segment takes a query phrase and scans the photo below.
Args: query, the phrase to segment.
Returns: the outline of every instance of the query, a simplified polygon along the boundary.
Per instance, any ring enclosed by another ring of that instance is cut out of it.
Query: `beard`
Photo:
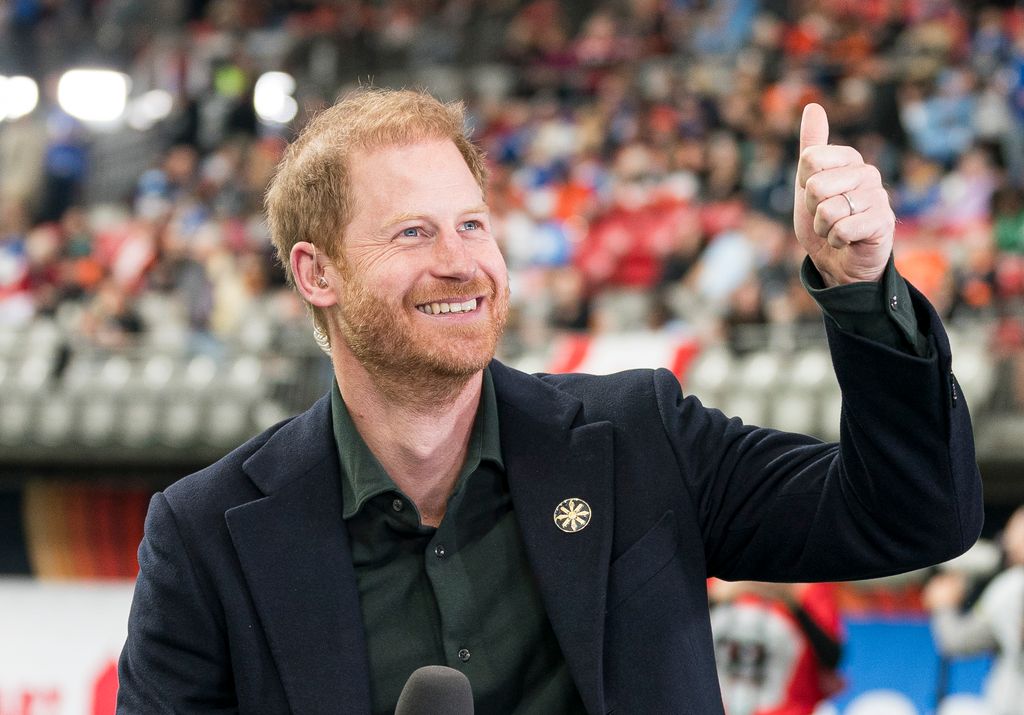
[[[346,279],[335,317],[341,337],[356,358],[387,394],[411,401],[416,397],[434,403],[452,394],[492,360],[507,320],[509,297],[507,285],[500,293],[492,280],[480,277],[466,283],[437,281],[417,288],[403,299],[391,300],[376,294],[358,276],[348,275]],[[483,302],[477,309],[489,311],[486,319],[465,323],[447,322],[443,317],[421,322],[413,313],[416,306],[444,297],[453,300],[465,300],[483,295]]]

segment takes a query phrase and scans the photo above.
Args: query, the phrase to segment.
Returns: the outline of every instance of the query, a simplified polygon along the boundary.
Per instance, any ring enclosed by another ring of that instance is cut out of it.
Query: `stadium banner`
[[[100,582],[50,582],[25,579],[0,579],[0,715],[113,715],[117,685],[116,662],[127,633],[127,620],[133,589],[132,581]]]

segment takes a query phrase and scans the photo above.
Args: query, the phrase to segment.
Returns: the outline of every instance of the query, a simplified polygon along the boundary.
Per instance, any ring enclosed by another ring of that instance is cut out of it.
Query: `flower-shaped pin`
[[[583,530],[591,521],[591,510],[589,504],[580,498],[570,498],[562,501],[556,508],[554,514],[554,520],[558,528],[564,532],[573,533]]]

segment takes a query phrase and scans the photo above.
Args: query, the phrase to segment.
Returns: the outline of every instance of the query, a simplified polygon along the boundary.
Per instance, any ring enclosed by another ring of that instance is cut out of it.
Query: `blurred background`
[[[330,386],[330,364],[311,339],[311,324],[275,262],[262,212],[262,194],[284,147],[315,111],[358,83],[425,88],[440,98],[466,101],[471,136],[487,151],[491,173],[489,204],[511,275],[513,314],[499,357],[522,370],[607,372],[637,366],[668,366],[691,394],[746,421],[835,438],[840,398],[823,340],[821,314],[798,283],[800,255],[790,220],[799,115],[809,100],[827,107],[834,143],[850,143],[881,170],[897,216],[896,266],[938,308],[950,330],[956,372],[974,415],[979,461],[986,484],[987,544],[957,567],[981,585],[1001,566],[997,534],[1024,495],[1024,8],[1017,2],[934,0],[612,0],[603,3],[544,0],[150,0],[7,0],[0,2],[0,713],[109,713],[144,513],[152,491],[218,458],[244,439],[309,405]],[[834,596],[843,620],[843,684],[822,713],[933,713],[947,693],[945,712],[970,712],[989,660],[949,661],[935,651],[920,595],[928,572],[880,582],[841,585]],[[889,697],[887,711],[865,697]]]

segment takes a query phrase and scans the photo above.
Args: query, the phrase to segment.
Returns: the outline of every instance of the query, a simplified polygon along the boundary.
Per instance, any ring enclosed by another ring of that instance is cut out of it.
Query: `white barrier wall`
[[[113,713],[116,690],[116,662],[127,633],[126,623],[133,589],[132,582],[100,583],[62,583],[21,580],[0,580],[0,715],[107,715]]]

